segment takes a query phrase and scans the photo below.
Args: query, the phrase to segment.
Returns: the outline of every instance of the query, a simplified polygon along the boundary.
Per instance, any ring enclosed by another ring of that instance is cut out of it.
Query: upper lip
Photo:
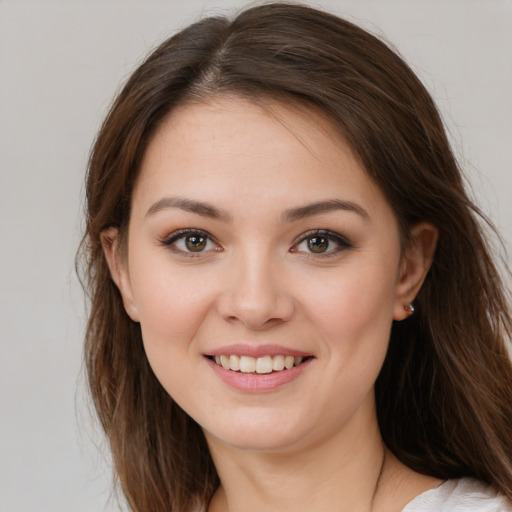
[[[289,355],[297,357],[305,357],[312,356],[311,353],[291,348],[273,344],[233,344],[219,347],[205,353],[206,356],[225,355],[230,355],[247,356],[257,358],[266,356]]]

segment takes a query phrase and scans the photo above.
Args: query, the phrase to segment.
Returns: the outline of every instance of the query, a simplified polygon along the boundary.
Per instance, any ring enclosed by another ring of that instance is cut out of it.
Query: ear
[[[117,228],[112,227],[102,231],[100,236],[103,249],[112,280],[113,280],[120,292],[126,312],[133,321],[139,322],[139,317],[137,307],[134,299],[125,255],[121,254],[120,241],[119,233]]]
[[[431,266],[435,251],[438,237],[438,229],[429,223],[421,223],[414,226],[411,232],[411,236],[407,246],[404,251],[401,262],[393,317],[396,320],[402,320],[410,316],[413,311],[409,308],[419,291]]]

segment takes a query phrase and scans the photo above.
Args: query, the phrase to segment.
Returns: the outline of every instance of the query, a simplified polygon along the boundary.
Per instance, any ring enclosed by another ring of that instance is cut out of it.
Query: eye
[[[210,251],[221,250],[220,246],[214,242],[213,238],[207,233],[201,230],[187,229],[174,232],[162,242],[162,244],[169,247],[176,252],[188,254],[196,253],[196,254]]]
[[[315,255],[325,256],[335,254],[341,250],[351,248],[352,244],[343,236],[327,230],[315,230],[303,234],[297,243],[292,247],[291,252],[300,252]]]

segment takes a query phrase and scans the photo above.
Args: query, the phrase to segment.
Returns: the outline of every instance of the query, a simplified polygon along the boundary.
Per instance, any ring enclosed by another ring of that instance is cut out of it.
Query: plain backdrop
[[[81,368],[81,347],[85,318],[84,299],[74,271],[74,257],[82,229],[83,181],[88,151],[115,92],[152,46],[204,14],[219,13],[249,4],[241,0],[202,0],[46,1],[0,0],[0,479],[0,512],[91,512],[117,510],[116,500],[109,500],[111,476],[107,449],[90,414]],[[390,41],[418,73],[440,106],[461,164],[470,179],[476,200],[496,223],[511,251],[512,231],[512,0],[379,0],[326,1],[313,2],[357,22]]]

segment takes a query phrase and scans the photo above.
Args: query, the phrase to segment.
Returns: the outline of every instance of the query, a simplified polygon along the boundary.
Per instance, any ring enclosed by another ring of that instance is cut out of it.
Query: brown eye
[[[192,252],[201,252],[206,248],[208,239],[204,236],[198,234],[192,235],[185,237],[185,244],[187,249]]]
[[[211,251],[220,251],[221,247],[217,244],[209,234],[200,230],[190,229],[185,229],[183,230],[179,230],[174,233],[167,239],[162,241],[163,245],[167,246],[173,251],[180,254],[192,256],[193,255],[199,256],[203,253],[207,253]]]
[[[313,253],[323,253],[327,251],[329,247],[329,239],[323,236],[312,236],[307,239],[307,243],[309,250]]]
[[[342,251],[353,248],[353,244],[344,236],[328,230],[315,230],[304,233],[298,243],[289,250],[292,252],[302,253],[311,256],[315,255],[321,257],[333,256]]]

